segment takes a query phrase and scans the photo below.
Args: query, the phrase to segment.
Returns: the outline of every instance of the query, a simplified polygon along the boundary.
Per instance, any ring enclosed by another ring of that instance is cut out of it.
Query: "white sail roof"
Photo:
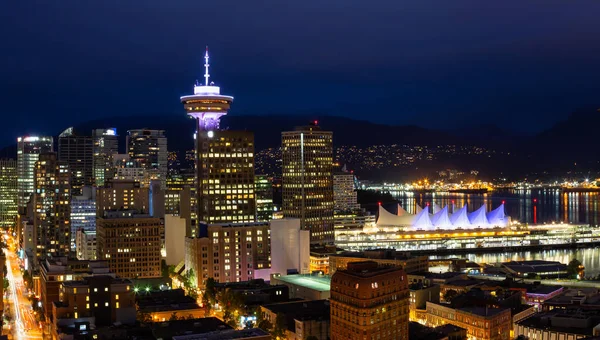
[[[377,226],[403,226],[412,225],[414,220],[414,215],[408,214],[404,216],[398,216],[389,212],[381,205],[379,205],[379,213],[378,219],[376,223]]]
[[[438,205],[434,203],[433,206],[433,208],[432,213],[434,214],[442,210],[442,208]]]
[[[429,206],[427,206],[420,211],[414,218],[414,222],[413,226],[417,229],[429,230],[433,229],[433,225],[429,216]]]
[[[432,219],[431,220],[434,226],[438,228],[452,228],[453,226],[448,213],[448,206],[445,206],[445,207],[433,215]]]
[[[406,210],[402,208],[400,204],[398,204],[397,207],[397,216],[402,216],[409,215],[409,214]]]
[[[464,228],[469,228],[471,224],[468,217],[467,212],[467,207],[466,205],[451,215],[450,220],[453,226],[457,228],[459,227]]]
[[[508,221],[508,220],[505,215],[504,203],[503,205],[502,203],[499,207],[494,210],[490,211],[492,212],[487,213],[487,218],[490,225],[499,226],[506,226]]]
[[[416,204],[416,214],[419,214],[423,209],[419,204]]]
[[[469,214],[468,215],[469,220],[474,227],[483,227],[489,225],[488,218],[487,220],[486,213],[486,208],[483,204],[480,208],[473,212]]]

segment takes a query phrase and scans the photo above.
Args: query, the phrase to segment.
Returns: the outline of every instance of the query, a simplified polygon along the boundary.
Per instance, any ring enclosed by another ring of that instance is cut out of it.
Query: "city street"
[[[6,240],[8,247],[5,251],[7,271],[7,278],[9,282],[9,288],[7,294],[7,300],[10,307],[11,325],[12,334],[14,339],[42,339],[42,332],[31,307],[31,303],[28,298],[27,288],[25,287],[15,251],[14,239],[7,237]]]

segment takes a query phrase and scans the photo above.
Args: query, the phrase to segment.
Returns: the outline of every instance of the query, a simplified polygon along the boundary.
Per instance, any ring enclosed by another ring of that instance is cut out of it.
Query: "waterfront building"
[[[0,159],[0,229],[5,230],[9,228],[15,228],[15,231],[19,229],[16,225],[17,222],[18,208],[17,200],[18,196],[18,182],[17,161],[13,159]]]
[[[71,213],[70,217],[71,233],[71,249],[75,251],[75,239],[77,231],[80,230],[95,232],[96,228],[96,188],[94,187],[86,186],[81,189],[81,196],[71,196]]]
[[[310,274],[310,236],[309,231],[301,229],[300,223],[300,219],[280,219],[270,221],[270,231],[271,253],[278,255],[271,259],[271,273],[276,274],[284,275],[291,274]]]
[[[96,254],[97,250],[96,229],[92,230],[78,229],[76,232],[76,238],[75,245],[76,255],[77,259],[82,260],[94,260],[98,259]]]
[[[71,230],[70,223],[71,215],[70,174],[68,164],[58,161],[56,153],[46,153],[39,155],[39,159],[35,164],[34,176],[35,180],[35,192],[33,193],[34,225],[35,254],[38,259],[43,259],[47,257],[68,256],[71,249]]]
[[[354,185],[355,181],[355,177],[353,173],[345,171],[341,171],[333,174],[334,210],[335,214],[351,212],[361,209],[357,199],[357,193]]]
[[[273,220],[273,214],[275,210],[273,199],[273,187],[271,181],[267,175],[256,175],[255,178],[256,207],[256,216],[257,222],[267,222]]]
[[[274,325],[278,315],[282,315],[286,321],[286,339],[306,339],[312,336],[318,340],[325,340],[329,339],[330,331],[330,304],[328,300],[314,300],[310,301],[300,301],[263,305],[259,308],[263,319]]]
[[[149,278],[161,276],[161,258],[162,238],[164,227],[162,220],[148,215],[140,214],[132,210],[107,211],[104,216],[97,219],[97,257],[108,262],[111,271],[120,277],[127,278]]]
[[[556,261],[530,260],[528,261],[513,261],[502,263],[501,268],[508,276],[518,278],[537,278],[541,277],[548,278],[561,277],[565,278],[568,276],[567,265],[561,263]]]
[[[139,129],[137,130],[129,130],[127,137],[127,152],[131,161],[137,163],[142,168],[146,170],[150,180],[159,180],[162,188],[166,188],[167,168],[168,163],[167,140],[163,130],[157,130]]]
[[[511,329],[512,325],[511,312],[510,308],[469,307],[459,308],[453,308],[449,306],[426,301],[427,319],[427,325],[431,327],[436,327],[447,324],[451,324],[466,329],[468,338],[483,340],[507,340],[511,339]]]
[[[260,272],[270,268],[271,255],[270,244],[270,228],[268,223],[255,223],[219,224],[201,225],[199,237],[185,237],[185,265],[186,271],[193,271],[197,281],[196,285],[200,290],[204,289],[207,278],[214,278],[216,282],[238,282],[251,280],[258,277]]]
[[[105,186],[97,188],[96,197],[97,217],[102,217],[107,212],[113,210],[135,210],[144,213],[148,213],[150,209],[150,204],[149,199],[150,195],[150,191],[148,187],[141,187],[139,182],[128,180],[109,180],[111,181],[106,181]]]
[[[409,312],[409,292],[406,275],[402,269],[398,267],[379,266],[376,262],[370,261],[348,263],[347,270],[338,270],[331,278],[331,339],[336,340],[357,338],[386,339],[408,339]]]
[[[336,230],[335,234],[337,235],[344,232],[344,230],[351,229],[359,230],[365,228],[374,228],[376,225],[376,216],[370,214],[359,212],[361,213],[336,213],[334,216],[334,229]]]
[[[333,225],[334,211],[333,174],[333,149],[332,132],[322,130],[315,122],[312,126],[298,127],[293,131],[282,132],[282,180],[283,200],[282,210],[285,217],[301,219],[301,226],[311,232],[311,243],[334,243],[334,229]]]
[[[39,286],[34,284],[34,291],[35,295],[40,297],[41,307],[47,320],[52,316],[52,303],[56,301],[60,301],[60,287],[62,282],[69,281],[77,281],[89,276],[104,276],[108,275],[114,277],[114,273],[109,272],[108,263],[104,261],[91,261],[69,260],[65,257],[58,257],[56,258],[47,258],[40,262]]]
[[[272,274],[270,282],[274,285],[284,285],[288,287],[290,299],[315,300],[320,300],[329,299],[331,295],[330,290],[331,280],[330,276],[317,274],[306,275],[300,274],[286,275]]]
[[[61,282],[59,300],[53,302],[51,330],[54,339],[60,339],[64,337],[70,328],[72,329],[84,322],[88,322],[97,328],[120,324],[131,325],[136,323],[136,309],[133,288],[133,284],[130,280],[115,278],[111,276],[94,276],[93,278],[87,277],[77,280]]]
[[[78,196],[82,195],[83,186],[90,186],[94,184],[93,151],[93,137],[88,135],[82,135],[76,132],[73,127],[69,127],[60,134],[58,138],[58,160],[66,163],[69,167],[71,178],[71,196]]]
[[[116,128],[109,128],[105,129],[95,129],[92,131],[93,143],[93,158],[94,184],[97,186],[103,186],[107,180],[111,180],[114,176],[113,155],[118,154],[119,150],[118,136]]]
[[[234,97],[220,94],[220,88],[209,81],[209,58],[207,49],[205,56],[205,84],[196,83],[193,95],[182,96],[180,99],[188,115],[196,120],[196,180],[197,218],[199,222],[203,221],[210,224],[221,223],[247,223],[256,221],[256,201],[254,189],[254,137],[252,132],[221,130],[219,125],[221,117],[227,114]]]
[[[53,152],[53,138],[48,136],[26,136],[17,138],[17,152],[18,196],[18,205],[19,209],[24,209],[27,207],[27,203],[31,200],[31,196],[35,190],[35,178],[34,173],[35,165],[39,158],[39,154]]]
[[[365,260],[373,261],[381,265],[386,265],[400,267],[408,274],[418,272],[429,271],[428,260],[428,256],[411,256],[410,253],[400,252],[393,249],[374,249],[361,252],[343,252],[329,255],[329,274],[332,275],[338,270],[342,269],[343,270],[347,269],[349,263],[354,262],[367,261]]]
[[[543,302],[542,307],[544,311],[559,310],[564,310],[570,312],[577,310],[587,310],[596,311],[600,310],[600,291],[598,288],[584,287],[578,287],[580,288],[566,289],[559,294]]]
[[[597,312],[586,312],[570,313],[563,311],[552,311],[548,312],[538,313],[524,319],[516,322],[514,326],[514,337],[523,336],[530,339],[538,339],[543,340],[550,339],[594,339],[600,335],[600,317]]]
[[[169,321],[174,314],[179,318],[195,319],[205,317],[205,310],[199,306],[193,297],[185,295],[185,291],[181,289],[168,290],[143,292],[143,294],[137,294],[135,298],[137,309],[138,319],[142,319],[147,315],[152,322],[162,322]]]

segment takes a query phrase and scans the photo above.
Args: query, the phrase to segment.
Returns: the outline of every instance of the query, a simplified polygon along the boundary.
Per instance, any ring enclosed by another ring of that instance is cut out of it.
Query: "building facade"
[[[333,176],[334,206],[335,213],[350,212],[360,209],[357,199],[357,193],[354,187],[354,182],[355,178],[353,173],[347,172],[336,172]]]
[[[33,195],[34,221],[34,237],[36,258],[41,259],[48,257],[67,256],[71,249],[71,229],[70,224],[71,216],[71,189],[70,182],[71,178],[68,165],[64,162],[58,161],[55,153],[40,154],[35,166],[35,191]]]
[[[35,189],[35,178],[34,173],[35,165],[39,158],[39,155],[43,153],[48,153],[53,151],[53,138],[46,136],[27,136],[17,138],[17,152],[18,194],[18,207],[21,209],[25,209]]]
[[[197,279],[197,288],[204,289],[207,278],[214,278],[216,282],[236,282],[252,280],[256,277],[256,271],[270,268],[270,231],[268,223],[247,223],[245,224],[218,224],[201,227],[206,229],[206,237],[186,238],[185,251],[185,267],[187,271],[192,270]]]
[[[93,162],[94,184],[97,186],[103,186],[106,180],[112,179],[114,175],[113,164],[113,155],[118,153],[118,136],[116,128],[109,128],[107,129],[94,129],[92,133],[93,141]]]
[[[71,249],[75,251],[75,237],[78,230],[91,231],[95,232],[96,228],[96,188],[87,186],[82,188],[82,194],[79,196],[72,196],[71,199]]]
[[[138,182],[127,180],[112,180],[106,182],[104,187],[97,188],[96,195],[96,202],[97,216],[102,217],[106,212],[114,210],[135,210],[142,213],[148,213],[150,209],[150,205],[149,198],[150,192],[148,187],[141,187],[140,183]]]
[[[362,252],[344,252],[336,254],[331,254],[329,257],[329,272],[332,276],[338,269],[347,269],[349,263],[354,262],[358,262],[367,260],[376,262],[381,265],[397,266],[402,268],[406,274],[417,272],[426,272],[429,270],[428,261],[428,256],[413,256],[408,253],[398,252],[392,249],[375,249]]]
[[[0,159],[0,229],[4,230],[15,227],[17,222],[18,208],[17,200],[18,196],[18,184],[17,161],[13,159]]]
[[[110,271],[123,278],[149,278],[161,276],[161,258],[162,238],[164,226],[160,218],[153,218],[147,215],[137,215],[131,211],[117,211],[109,213],[104,217],[97,219],[97,257],[108,262]]]
[[[96,230],[91,231],[87,231],[83,229],[78,229],[76,232],[76,247],[75,247],[77,259],[82,260],[97,260],[97,247]]]
[[[408,339],[409,311],[409,292],[406,275],[402,269],[397,267],[379,267],[376,262],[366,261],[350,263],[347,270],[339,270],[332,276],[331,285],[331,340],[352,339]]]
[[[257,222],[267,222],[273,220],[273,215],[275,208],[273,200],[273,189],[271,181],[267,175],[256,175],[255,178],[256,206],[256,216]]]
[[[333,182],[333,151],[332,132],[322,130],[315,124],[307,127],[299,127],[294,131],[282,132],[282,197],[282,210],[285,217],[300,218],[303,228],[311,231],[311,243],[334,243],[333,223],[334,213]]]
[[[127,137],[127,151],[131,161],[139,163],[141,168],[146,169],[150,180],[160,180],[162,188],[166,188],[166,183],[168,164],[167,139],[163,130],[152,130],[142,129],[140,130],[129,130]]]
[[[83,186],[91,186],[94,182],[94,178],[93,157],[94,159],[93,149],[94,145],[92,136],[78,134],[72,126],[62,132],[58,138],[58,159],[69,166],[71,177],[71,193],[74,197],[82,195]]]
[[[430,302],[426,302],[427,318],[427,325],[431,327],[435,327],[447,324],[451,324],[466,329],[469,338],[484,340],[508,340],[512,338],[510,333],[512,326],[511,312],[509,308],[504,309],[479,307],[469,308],[453,308],[448,306]]]

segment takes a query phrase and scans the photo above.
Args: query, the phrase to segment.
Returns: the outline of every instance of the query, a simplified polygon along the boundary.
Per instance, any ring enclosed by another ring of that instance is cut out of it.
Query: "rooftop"
[[[330,291],[330,286],[331,280],[329,276],[314,276],[308,275],[297,274],[293,275],[279,276],[277,280],[291,284],[300,286],[323,292]]]
[[[593,336],[593,329],[600,321],[600,317],[597,312],[589,314],[589,313],[567,313],[552,311],[550,312],[538,313],[517,322],[517,324],[525,327],[548,330],[555,332],[560,332]]]
[[[341,274],[345,274],[356,277],[367,278],[384,274],[395,272],[404,272],[400,267],[388,266],[380,266],[377,262],[371,261],[361,261],[359,262],[351,262],[347,264],[347,269],[343,270],[338,270],[334,276]]]
[[[136,301],[139,311],[147,312],[170,311],[200,309],[200,306],[197,305],[196,300],[191,297],[185,295],[185,292],[181,289],[173,289],[175,290],[155,291],[146,293],[144,292],[136,294]]]
[[[459,308],[457,309],[461,311],[467,313],[485,317],[489,317],[494,316],[503,312],[510,309],[504,308],[497,308],[475,307],[465,307],[463,308]]]
[[[231,327],[222,321],[215,317],[186,320],[180,320],[158,323],[154,323],[153,332],[155,338],[170,339],[175,338],[175,336],[182,336],[198,334],[204,334],[217,331],[231,330]],[[188,338],[192,340],[197,338]]]
[[[328,300],[313,300],[309,301],[301,301],[267,305],[262,307],[276,314],[283,314],[285,317],[288,330],[295,332],[295,320],[304,321],[312,320],[317,321],[330,321],[330,305]]]
[[[346,251],[339,253],[329,255],[332,257],[350,257],[370,259],[400,260],[405,260],[410,259],[415,257],[410,255],[410,253],[397,251],[394,249],[371,249],[360,252],[356,252]]]
[[[269,333],[268,333],[261,329],[257,328],[252,329],[236,330],[227,330],[210,332],[210,333],[199,334],[181,335],[172,337],[173,340],[223,340],[246,339],[262,337],[270,337]]]
[[[462,287],[466,287],[471,286],[483,284],[483,282],[479,280],[473,279],[458,279],[445,283],[445,285]]]

